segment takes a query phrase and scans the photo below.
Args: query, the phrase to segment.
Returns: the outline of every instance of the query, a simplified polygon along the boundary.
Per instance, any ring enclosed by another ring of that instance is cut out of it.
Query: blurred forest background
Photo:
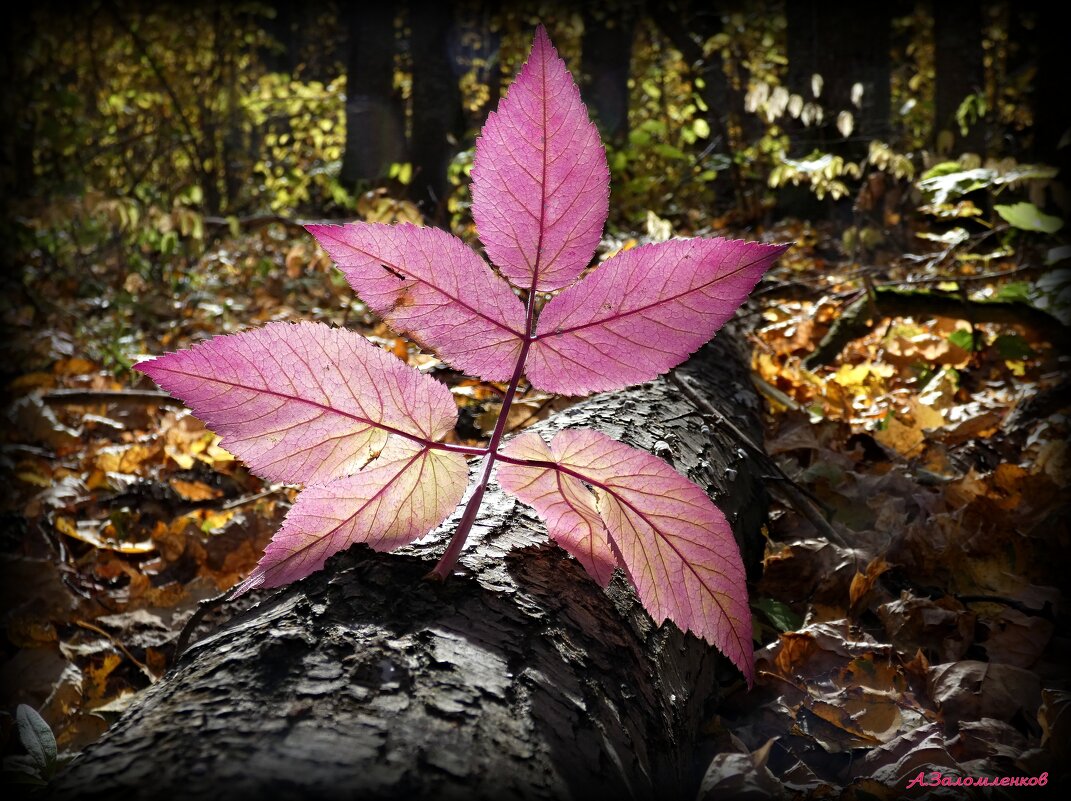
[[[1071,202],[1066,30],[1056,4],[1024,2],[611,1],[574,7],[559,3],[155,3],[95,0],[75,5],[40,3],[4,23],[2,181],[6,427],[0,469],[4,474],[3,735],[5,754],[22,753],[10,716],[18,702],[38,708],[68,754],[95,740],[135,694],[165,672],[178,630],[197,602],[232,585],[252,567],[293,495],[250,476],[195,419],[128,369],[138,358],[272,320],[318,319],[354,328],[450,385],[463,410],[457,440],[477,443],[489,433],[501,389],[461,378],[372,318],[300,225],[311,220],[411,221],[442,226],[474,243],[468,180],[476,134],[522,64],[536,24],[542,21],[573,72],[605,140],[612,177],[611,216],[599,256],[677,235],[726,235],[797,243],[763,282],[745,312],[757,389],[768,402],[767,450],[824,512],[825,527],[778,506],[771,517],[765,575],[752,594],[764,679],[712,721],[710,733],[749,760],[724,764],[724,781],[793,781],[812,790],[896,769],[921,742],[951,764],[994,772],[1057,770],[1055,756],[1068,757],[1068,621],[1059,568],[1068,551],[1066,369],[1071,276],[1064,218]],[[565,403],[530,391],[515,408],[519,428]]]

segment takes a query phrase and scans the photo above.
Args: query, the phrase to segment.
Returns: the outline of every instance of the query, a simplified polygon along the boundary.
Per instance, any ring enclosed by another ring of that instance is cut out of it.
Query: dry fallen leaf
[[[929,690],[931,696],[940,709],[947,724],[953,724],[965,720],[978,720],[985,717],[1009,720],[1020,712],[1033,719],[1041,703],[1040,680],[1036,674],[1010,665],[965,660],[958,662],[934,665],[929,670]]]

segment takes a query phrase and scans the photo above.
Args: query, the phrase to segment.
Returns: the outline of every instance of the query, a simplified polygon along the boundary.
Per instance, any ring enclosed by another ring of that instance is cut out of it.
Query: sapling
[[[785,247],[716,238],[677,239],[620,252],[588,272],[608,214],[609,174],[604,149],[568,70],[540,25],[529,58],[477,139],[472,178],[473,214],[480,240],[494,268],[457,237],[433,228],[362,223],[307,226],[366,304],[393,327],[456,368],[487,382],[507,382],[498,419],[485,448],[443,442],[457,421],[457,408],[447,387],[350,331],[315,323],[280,323],[207,341],[136,365],[165,389],[182,399],[252,471],[268,480],[305,485],[253,573],[235,591],[281,586],[319,570],[329,556],[357,542],[385,552],[409,544],[442,523],[462,500],[469,477],[467,458],[483,459],[456,528],[431,577],[446,579],[461,553],[490,480],[538,511],[550,534],[604,588],[620,567],[657,624],[667,619],[716,645],[752,681],[751,623],[742,560],[728,523],[704,491],[661,459],[593,430],[562,430],[549,443],[532,431],[506,439],[506,420],[522,379],[543,391],[572,395],[609,391],[652,379],[681,363],[728,320]]]

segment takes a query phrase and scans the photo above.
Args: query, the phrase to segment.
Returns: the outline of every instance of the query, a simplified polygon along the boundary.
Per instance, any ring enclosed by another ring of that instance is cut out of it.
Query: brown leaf
[[[1041,699],[1040,678],[1035,674],[1013,666],[966,660],[958,662],[935,665],[929,671],[929,693],[949,724],[989,717],[1009,720],[1020,710],[1029,717],[1036,715]]]
[[[77,520],[64,516],[56,517],[54,525],[57,531],[69,537],[86,543],[96,548],[115,551],[126,554],[140,554],[152,552],[156,547],[151,540],[130,541],[120,540],[107,536],[105,529],[106,521],[84,520]]]
[[[960,603],[950,596],[946,596],[935,602],[929,599],[916,597],[904,590],[900,599],[878,606],[877,613],[894,645],[902,651],[921,648],[936,656],[938,662],[952,662],[962,658],[973,641],[975,626],[975,615],[966,610]]]
[[[0,701],[5,709],[12,709],[20,703],[26,703],[38,710],[57,686],[67,664],[55,645],[47,647],[19,649],[0,666]]]
[[[54,411],[43,403],[39,396],[27,396],[18,399],[7,407],[7,415],[10,425],[10,430],[19,432],[19,439],[24,442],[32,442],[41,444],[62,455],[74,452],[82,446],[81,433],[59,422]]]
[[[990,718],[983,718],[977,721],[964,721],[960,723],[958,733],[948,744],[949,752],[961,763],[977,759],[1003,758],[1010,764],[1029,748],[1027,738],[1007,722]]]
[[[869,561],[864,573],[856,572],[851,581],[849,592],[851,608],[857,609],[861,600],[870,593],[879,577],[893,567],[883,557],[879,556]]]
[[[981,619],[986,632],[979,644],[985,649],[990,662],[999,662],[1023,668],[1030,668],[1035,664],[1052,638],[1055,626],[1052,622],[1036,615],[1029,615],[1010,607],[1002,607],[1000,613],[994,618],[988,618],[983,615]]]
[[[172,478],[168,482],[172,488],[183,498],[190,501],[199,501],[215,499],[220,497],[224,494],[220,489],[212,487],[205,483],[200,481],[194,481],[177,478]]]
[[[850,775],[857,777],[869,777],[889,787],[904,788],[907,780],[917,775],[920,770],[957,768],[958,764],[948,751],[944,735],[939,723],[928,723],[906,732],[888,743],[872,749],[860,760],[851,766]]]
[[[1042,691],[1042,704],[1038,712],[1038,722],[1042,731],[1041,746],[1056,760],[1065,765],[1071,757],[1071,692],[1046,689]]]
[[[128,445],[107,446],[99,450],[95,459],[95,466],[106,473],[113,472],[134,474],[139,472],[145,463],[154,460],[160,455],[161,449],[156,443],[148,444],[136,443]]]
[[[721,753],[715,756],[704,775],[698,797],[699,801],[716,801],[723,798],[744,799],[751,801],[789,798],[786,789],[767,767],[770,749],[774,741],[770,741],[752,753]]]
[[[71,376],[82,375],[96,372],[100,367],[93,362],[83,358],[77,357],[62,359],[56,362],[53,366],[53,373],[58,376]]]

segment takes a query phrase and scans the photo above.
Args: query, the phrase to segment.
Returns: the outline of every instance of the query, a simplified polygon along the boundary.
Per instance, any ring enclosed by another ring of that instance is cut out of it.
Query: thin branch
[[[75,620],[75,625],[98,634],[108,639],[114,645],[145,675],[149,678],[151,682],[155,682],[158,677],[150,670],[146,664],[136,658],[119,639],[105,630],[92,623],[82,620]]]
[[[152,56],[147,45],[132,27],[128,24],[115,4],[112,0],[105,0],[104,5],[112,15],[116,22],[129,36],[146,61],[175,108],[176,113],[187,135],[188,140],[183,140],[183,144],[193,164],[197,166],[203,177],[204,161],[197,148],[198,139],[179,99],[156,60]]]
[[[104,403],[137,403],[165,405],[179,407],[184,406],[183,402],[162,391],[133,389],[113,390],[56,389],[46,393],[41,397],[44,403],[55,405],[86,405]]]

